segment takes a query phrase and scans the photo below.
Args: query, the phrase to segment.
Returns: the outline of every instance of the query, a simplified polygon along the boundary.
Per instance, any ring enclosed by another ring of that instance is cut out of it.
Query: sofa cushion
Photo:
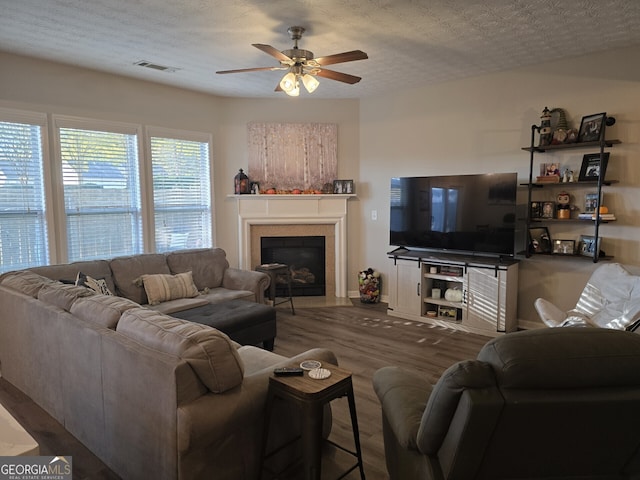
[[[252,291],[244,290],[234,290],[221,287],[217,288],[207,289],[200,295],[207,303],[211,303],[213,304],[226,302],[232,300],[238,299],[255,302],[255,295]]]
[[[239,354],[228,336],[214,328],[178,319],[144,308],[136,308],[125,311],[117,325],[117,331],[151,348],[182,358],[190,365],[203,383],[209,390],[215,393],[222,393],[239,385],[243,382],[244,369]]]
[[[166,274],[152,274],[154,275],[145,274],[140,277],[148,300],[149,305],[156,305],[164,301],[195,297],[199,295],[198,290],[194,284],[191,271],[174,275]]]
[[[225,251],[219,248],[211,249],[199,249],[171,252],[166,255],[167,263],[172,273],[180,273],[192,271],[194,282],[199,291],[208,288],[215,288],[221,286],[225,270],[229,267]]]
[[[119,294],[141,305],[148,303],[147,297],[143,285],[138,280],[143,274],[171,274],[166,261],[166,257],[162,254],[141,254],[132,256],[120,257],[111,260],[110,264],[115,284]]]
[[[139,308],[138,304],[126,298],[116,296],[98,295],[93,295],[88,297],[80,298],[71,305],[70,312],[74,315],[82,320],[111,329],[115,328],[123,312],[132,308]]]
[[[55,281],[30,271],[15,271],[3,275],[0,283],[4,286],[30,296],[36,298],[40,289],[45,285],[55,283]]]
[[[84,297],[96,295],[94,291],[80,286],[70,285],[57,282],[45,285],[39,290],[37,297],[40,301],[57,306],[69,312],[73,304],[78,299]]]
[[[198,297],[192,298],[184,298],[166,301],[155,305],[149,305],[145,307],[155,311],[169,315],[173,313],[188,310],[209,304],[209,302],[205,296],[199,295]]]
[[[82,261],[65,264],[49,265],[30,268],[31,271],[43,276],[66,283],[75,284],[79,271],[96,279],[104,279],[109,289],[115,293],[115,285],[113,281],[111,269],[107,260],[92,260],[90,261]]]

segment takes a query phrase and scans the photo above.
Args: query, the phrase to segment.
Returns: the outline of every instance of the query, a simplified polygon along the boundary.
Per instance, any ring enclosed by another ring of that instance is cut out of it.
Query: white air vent
[[[171,67],[155,64],[151,62],[143,60],[136,62],[133,64],[143,67],[161,71],[170,72],[175,72],[180,69],[179,68]]]

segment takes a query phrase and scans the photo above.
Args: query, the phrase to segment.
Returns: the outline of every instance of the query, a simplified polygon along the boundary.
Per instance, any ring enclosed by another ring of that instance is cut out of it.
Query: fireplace
[[[261,248],[261,263],[281,263],[289,265],[292,281],[292,296],[322,296],[326,295],[325,270],[325,236],[298,236],[276,237],[264,236],[260,238]],[[287,283],[283,280],[276,283],[276,296],[287,296]]]
[[[326,297],[347,298],[347,243],[346,232],[347,202],[354,194],[310,195],[243,195],[231,196],[237,201],[239,221],[239,267],[251,269],[262,263],[261,250],[261,237],[312,236],[320,236],[325,238],[325,265],[324,272]]]

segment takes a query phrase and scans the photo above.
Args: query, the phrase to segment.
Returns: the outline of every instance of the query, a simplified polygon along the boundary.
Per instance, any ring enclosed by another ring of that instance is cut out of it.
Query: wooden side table
[[[292,310],[292,314],[295,315],[292,292],[292,277],[288,265],[277,263],[265,264],[257,266],[254,270],[265,273],[270,277],[269,298],[272,302],[274,308],[278,304],[289,302]],[[284,276],[286,279],[288,291],[288,297],[277,302],[276,293],[277,276]]]
[[[316,380],[309,377],[309,372],[305,371],[303,376],[278,377],[272,374],[269,380],[269,387],[266,410],[261,471],[261,479],[263,473],[264,461],[270,456],[265,452],[269,433],[268,429],[274,401],[276,397],[283,399],[294,404],[299,408],[301,419],[304,478],[308,480],[321,480],[321,465],[323,418],[324,405],[340,397],[347,396],[349,407],[356,451],[354,452],[327,440],[338,448],[354,456],[358,461],[339,478],[343,478],[354,469],[359,468],[361,480],[365,480],[356,411],[351,372],[331,364],[323,364],[322,367],[331,371],[331,376],[321,380]]]

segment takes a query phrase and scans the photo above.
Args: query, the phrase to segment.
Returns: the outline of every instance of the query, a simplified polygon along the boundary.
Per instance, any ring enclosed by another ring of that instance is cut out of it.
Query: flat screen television
[[[390,245],[432,251],[490,256],[515,256],[517,173],[495,173],[490,174],[408,177],[391,178],[390,205]]]

